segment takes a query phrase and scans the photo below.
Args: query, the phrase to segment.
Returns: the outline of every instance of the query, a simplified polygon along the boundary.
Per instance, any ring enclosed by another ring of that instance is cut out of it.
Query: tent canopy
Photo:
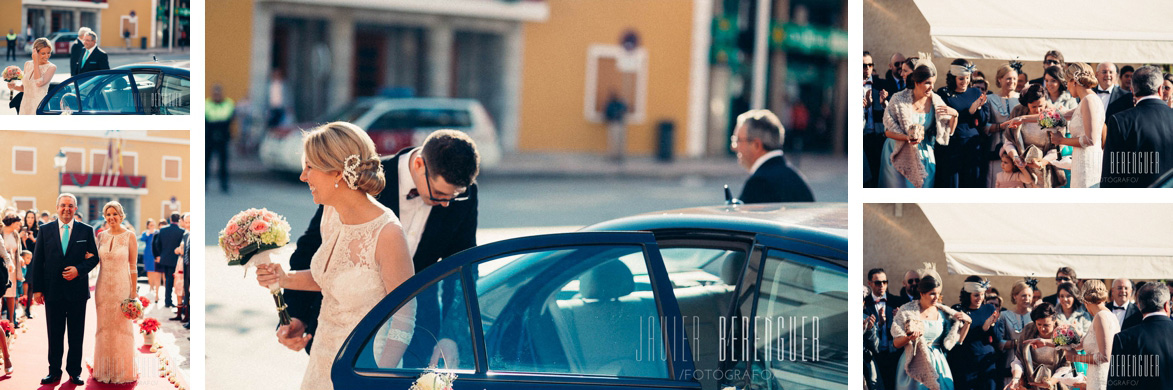
[[[1102,278],[1173,279],[1173,204],[921,204],[919,206],[943,241],[949,273],[981,275],[1052,277],[1058,268],[1064,266],[1073,267],[1080,278]]]
[[[1170,63],[1173,59],[1173,32],[1169,18],[1173,13],[1173,0],[1138,0],[1106,1],[1102,0],[988,1],[913,0],[928,22],[935,57],[952,58],[1040,61],[1046,51],[1054,49],[1063,53],[1066,61],[1073,62]]]

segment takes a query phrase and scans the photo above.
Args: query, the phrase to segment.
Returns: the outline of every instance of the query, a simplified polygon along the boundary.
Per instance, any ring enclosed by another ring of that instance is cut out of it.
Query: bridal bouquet
[[[455,373],[443,373],[438,371],[431,367],[421,375],[408,390],[451,390],[456,377]]]
[[[243,210],[231,218],[226,226],[219,234],[219,245],[228,260],[228,265],[241,265],[248,267],[271,263],[271,259],[276,249],[283,247],[290,242],[290,226],[284,217],[266,209],[253,209]],[[290,316],[285,312],[286,307],[280,287],[275,284],[268,286],[276,304],[282,325],[290,324]]]
[[[1055,129],[1062,128],[1067,126],[1067,122],[1060,112],[1056,109],[1052,108],[1048,108],[1041,111],[1039,115],[1038,125],[1043,129]]]
[[[3,74],[3,78],[5,82],[9,82],[22,79],[22,70],[15,66],[9,66],[4,69]]]
[[[120,306],[121,311],[127,319],[136,319],[141,317],[143,313],[143,305],[138,299],[134,298],[130,298],[125,300],[124,300]]]
[[[1081,341],[1080,337],[1070,325],[1061,325],[1055,331],[1053,341],[1056,346],[1077,345]]]

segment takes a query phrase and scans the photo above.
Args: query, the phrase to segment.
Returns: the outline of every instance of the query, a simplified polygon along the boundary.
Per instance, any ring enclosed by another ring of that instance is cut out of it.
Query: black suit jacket
[[[1108,130],[1104,150],[1101,179],[1101,187],[1148,187],[1163,173],[1173,169],[1173,110],[1158,99],[1146,99],[1139,102],[1134,108],[1126,110],[1106,119]],[[1136,161],[1141,164],[1127,164],[1131,161]]]
[[[179,255],[174,253],[175,249],[181,246],[185,230],[179,227],[178,224],[172,224],[157,233],[153,239],[152,248],[153,254],[161,259],[158,265],[174,268],[178,264]]]
[[[78,74],[78,66],[85,51],[84,45],[82,44],[80,40],[75,40],[71,46],[70,51],[70,77],[74,76]]]
[[[751,176],[746,182],[739,199],[745,203],[796,202],[811,202],[815,200],[812,192],[802,175],[782,156],[777,156],[765,161]]]
[[[106,70],[110,69],[108,58],[107,54],[99,47],[95,47],[90,56],[83,65],[81,62],[85,54],[83,49],[77,60],[77,74],[82,74],[93,71]]]
[[[1139,325],[1121,331],[1114,337],[1111,360],[1112,367],[1109,371],[1108,390],[1143,389],[1158,389],[1173,390],[1173,337],[1173,322],[1167,315],[1157,315],[1143,320]]]
[[[886,72],[886,77],[881,81],[882,89],[887,90],[888,92],[888,101],[898,92],[902,90],[904,86],[898,84],[898,78],[894,76],[890,70]]]
[[[417,273],[441,259],[476,245],[478,207],[477,184],[468,187],[469,200],[457,202],[451,202],[448,207],[435,206],[431,209],[413,259],[415,269]],[[321,308],[321,293],[295,290],[285,290],[285,298],[291,317],[297,318],[306,324],[307,332],[312,334],[316,328],[318,315]],[[313,256],[321,244],[320,225],[323,207],[319,206],[304,234],[298,240],[295,252],[291,255],[290,266],[293,270],[308,270]],[[400,211],[399,200],[399,160],[416,148],[407,148],[390,157],[384,157],[382,162],[386,183],[385,189],[375,198],[382,204],[390,209],[398,216]],[[446,289],[445,296],[452,295],[452,291]]]
[[[1127,96],[1131,97],[1131,93],[1118,86],[1113,85],[1110,90],[1109,99],[1103,102],[1105,105],[1105,107],[1110,107],[1114,103],[1123,98]]]
[[[872,298],[870,291],[864,299],[864,315],[865,319],[869,316],[875,316],[877,332],[882,332],[876,337],[886,341],[882,344],[878,344],[877,352],[883,352],[887,350],[894,352],[899,352],[902,350],[896,348],[892,345],[891,326],[891,322],[894,317],[896,310],[907,301],[900,297],[886,292],[885,312],[883,318],[886,320],[880,324],[881,317]]]
[[[1106,103],[1106,108],[1105,119],[1106,119],[1116,114],[1134,107],[1133,96],[1131,92],[1124,92],[1121,96],[1110,103]]]
[[[73,223],[69,236],[69,245],[63,254],[61,246],[61,237],[58,220],[42,226],[42,230],[33,253],[31,276],[33,293],[42,293],[46,301],[82,301],[90,299],[88,273],[99,264],[96,240],[93,228],[79,221]],[[72,280],[67,280],[61,275],[68,266],[75,266],[79,275]],[[87,253],[94,254],[89,259],[85,258]]]

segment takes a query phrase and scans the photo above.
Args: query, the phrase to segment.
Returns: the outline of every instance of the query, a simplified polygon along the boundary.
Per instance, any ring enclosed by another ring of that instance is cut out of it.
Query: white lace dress
[[[26,79],[22,80],[22,85],[24,89],[24,94],[19,111],[19,115],[36,115],[36,109],[47,94],[50,85],[49,84],[56,70],[56,65],[49,63],[40,65],[41,78],[37,80],[31,78],[34,65],[32,61],[26,61],[25,67],[23,71]]]
[[[1088,188],[1098,185],[1100,182],[1103,152],[1102,143],[1102,132],[1105,121],[1103,104],[1098,95],[1092,93],[1083,98],[1080,104],[1075,110],[1068,127],[1072,137],[1078,139],[1082,147],[1073,148],[1071,167],[1071,188]],[[1091,116],[1090,120],[1091,128],[1086,130],[1083,115],[1083,105],[1089,105]]]
[[[312,258],[310,267],[313,278],[321,288],[323,300],[309,361],[302,384],[302,389],[333,389],[330,374],[332,364],[342,344],[362,318],[390,291],[385,286],[380,274],[381,268],[375,256],[378,238],[382,229],[390,225],[400,226],[398,218],[388,209],[384,207],[384,213],[368,222],[352,225],[343,224],[334,208],[326,205],[321,221],[322,244]],[[391,341],[399,342],[406,346],[414,328],[414,310],[402,310],[393,317],[394,329],[390,334]]]
[[[1087,390],[1103,390],[1107,389],[1106,381],[1108,380],[1110,363],[1088,364],[1086,381],[1088,385]],[[1105,310],[1097,314],[1094,321],[1099,322],[1103,327],[1105,334],[1107,340],[1112,340],[1119,331],[1119,324],[1114,314],[1111,311]],[[1093,325],[1083,341],[1083,347],[1086,353],[1091,356],[1102,354],[1106,357],[1111,356],[1111,351],[1105,351],[1103,347],[1098,345],[1095,327]]]

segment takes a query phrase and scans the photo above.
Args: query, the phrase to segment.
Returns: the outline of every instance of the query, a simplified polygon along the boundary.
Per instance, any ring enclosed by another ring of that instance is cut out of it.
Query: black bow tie
[[[418,190],[413,188],[408,193],[406,197],[407,200],[411,200],[415,198],[420,196]]]
[[[1108,303],[1107,307],[1108,309],[1113,311],[1116,310],[1126,310],[1126,307],[1122,306],[1115,305],[1114,303]]]
[[[1108,90],[1097,88],[1095,88],[1094,91],[1095,93],[1100,94],[1107,94],[1111,92]]]

